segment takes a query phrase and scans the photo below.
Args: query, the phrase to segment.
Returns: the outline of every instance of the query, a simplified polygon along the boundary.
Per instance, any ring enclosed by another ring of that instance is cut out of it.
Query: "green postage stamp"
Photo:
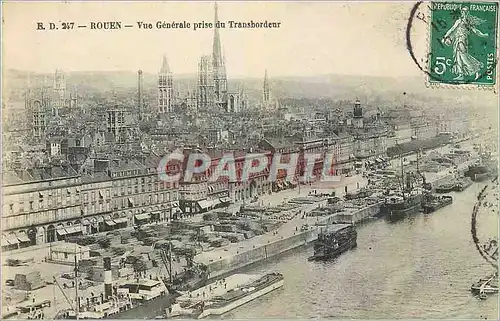
[[[431,16],[429,46],[429,83],[434,84],[444,84],[459,85],[468,84],[494,87],[496,83],[498,2],[431,2]]]

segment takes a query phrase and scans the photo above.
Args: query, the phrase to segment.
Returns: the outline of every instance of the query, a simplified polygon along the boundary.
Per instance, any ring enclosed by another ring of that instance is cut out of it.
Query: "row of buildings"
[[[360,101],[356,101],[353,108],[353,117],[347,124],[330,133],[320,130],[317,122],[308,126],[301,123],[294,134],[271,135],[267,133],[253,144],[230,149],[194,146],[177,146],[176,150],[184,154],[186,161],[191,153],[206,153],[211,157],[212,165],[203,173],[194,175],[190,181],[166,182],[161,180],[158,169],[163,153],[139,149],[134,153],[116,151],[100,152],[89,143],[72,141],[61,146],[53,143],[47,144],[43,153],[58,157],[49,157],[50,161],[31,166],[15,166],[4,172],[3,181],[4,193],[2,223],[4,232],[3,245],[10,247],[25,246],[61,240],[75,234],[92,234],[155,221],[163,221],[202,212],[236,202],[249,201],[257,196],[296,186],[299,182],[298,178],[305,176],[306,164],[304,156],[307,152],[321,155],[315,162],[312,176],[306,178],[305,183],[320,179],[325,167],[325,156],[334,154],[333,165],[326,164],[333,175],[346,175],[362,169],[368,164],[386,161],[387,148],[415,139],[426,139],[436,135],[440,130],[428,124],[412,128],[401,127],[396,129],[385,126],[376,118],[366,125]],[[245,157],[249,153],[260,153],[268,157],[268,167],[245,181],[240,180]],[[286,172],[281,169],[273,182],[268,179],[273,157],[277,153],[281,154],[281,162],[287,163],[295,153],[298,157],[295,180],[285,180]],[[214,182],[209,179],[217,168],[218,162],[227,151],[234,154],[237,180],[232,181],[224,175]],[[168,163],[166,170],[168,174],[182,173],[187,162]],[[83,162],[73,163],[68,160],[79,153]],[[18,158],[29,158],[32,151],[22,151]]]

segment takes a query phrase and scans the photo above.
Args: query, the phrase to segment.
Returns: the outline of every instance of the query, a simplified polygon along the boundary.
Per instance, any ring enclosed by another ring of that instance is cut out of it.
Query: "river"
[[[320,317],[373,319],[377,318],[394,319],[399,318],[498,319],[498,295],[493,295],[484,301],[472,296],[469,290],[472,283],[492,273],[493,269],[477,252],[470,233],[470,219],[476,196],[484,184],[475,184],[463,192],[454,194],[454,204],[428,215],[421,214],[397,223],[389,223],[382,219],[368,222],[358,227],[358,247],[344,254],[335,261],[327,262],[308,262],[307,258],[312,252],[311,247],[305,247],[286,253],[278,258],[243,269],[243,273],[261,273],[275,271],[283,273],[285,280],[284,287],[223,315],[223,319],[272,318],[315,318]],[[494,214],[479,220],[479,232],[491,236],[498,235],[498,214]]]

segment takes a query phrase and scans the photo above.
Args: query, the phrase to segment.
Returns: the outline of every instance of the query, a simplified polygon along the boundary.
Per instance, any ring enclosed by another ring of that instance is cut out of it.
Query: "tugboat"
[[[320,232],[314,246],[314,255],[308,258],[309,261],[334,259],[343,253],[357,246],[357,232],[355,229],[354,225],[336,224],[331,226],[328,230]]]
[[[430,194],[426,196],[424,201],[423,210],[425,214],[428,214],[434,212],[439,209],[452,204],[453,203],[453,199],[452,197],[447,195],[441,196],[437,196]]]

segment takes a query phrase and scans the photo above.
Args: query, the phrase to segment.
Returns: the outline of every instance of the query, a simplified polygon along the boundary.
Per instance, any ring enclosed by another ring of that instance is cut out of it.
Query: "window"
[[[9,213],[12,214],[14,210],[14,204],[9,204]]]

